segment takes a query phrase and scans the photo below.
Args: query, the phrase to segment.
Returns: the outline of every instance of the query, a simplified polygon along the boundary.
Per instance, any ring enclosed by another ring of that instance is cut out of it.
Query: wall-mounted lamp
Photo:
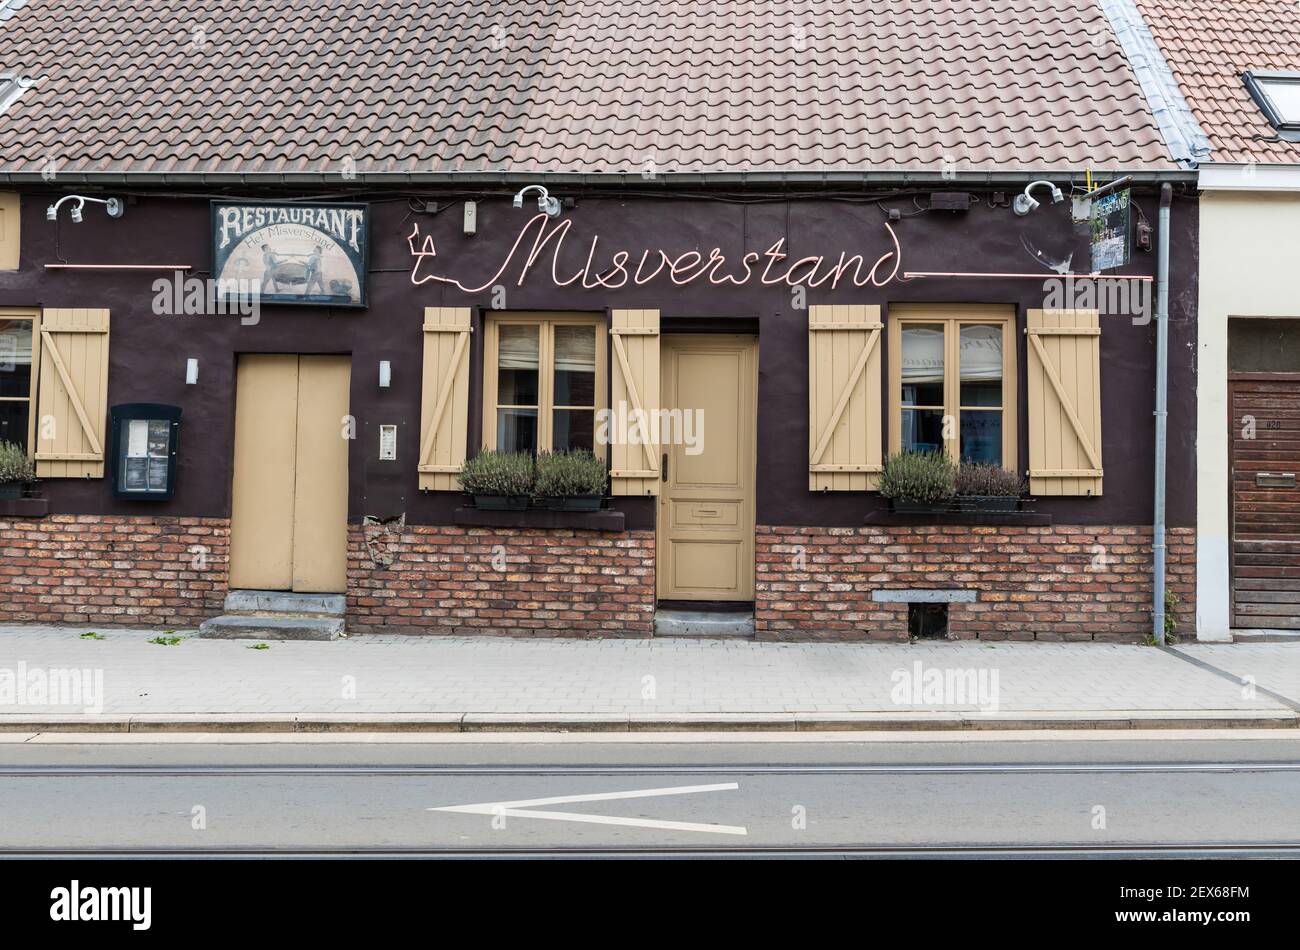
[[[380,388],[389,388],[391,385],[391,365],[390,361],[384,360],[379,362],[379,384]]]
[[[1049,181],[1043,180],[1036,180],[1027,185],[1023,193],[1015,196],[1013,203],[1013,212],[1019,216],[1024,216],[1039,206],[1039,202],[1031,196],[1031,191],[1038,187],[1043,186],[1051,188],[1052,204],[1063,202],[1064,197],[1060,189]]]
[[[81,223],[83,219],[83,209],[86,202],[91,202],[105,205],[106,212],[110,218],[119,218],[123,216],[125,207],[123,200],[116,197],[105,199],[75,195],[66,195],[47,208],[46,216],[48,221],[56,221],[58,216],[58,210],[67,201],[77,201],[70,212],[73,223]]]
[[[538,185],[529,185],[520,190],[513,198],[513,207],[519,209],[523,207],[524,197],[528,192],[533,191],[539,192],[537,204],[539,210],[552,217],[559,216],[561,209],[559,200],[551,196],[545,187]]]
[[[187,385],[196,385],[198,380],[198,362],[197,358],[188,358],[186,364],[186,374],[185,381]]]

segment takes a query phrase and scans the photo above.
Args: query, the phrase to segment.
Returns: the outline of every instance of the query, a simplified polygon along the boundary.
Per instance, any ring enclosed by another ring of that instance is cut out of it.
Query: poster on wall
[[[1130,191],[1126,189],[1100,197],[1092,201],[1090,217],[1090,238],[1092,269],[1094,273],[1128,264],[1130,253]]]
[[[213,275],[224,299],[256,293],[262,303],[366,307],[369,209],[365,203],[235,203],[212,202]]]

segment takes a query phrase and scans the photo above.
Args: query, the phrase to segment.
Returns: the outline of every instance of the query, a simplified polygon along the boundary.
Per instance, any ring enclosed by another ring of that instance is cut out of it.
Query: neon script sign
[[[549,260],[549,278],[558,288],[579,284],[584,289],[613,289],[644,285],[661,276],[680,287],[703,281],[715,285],[743,286],[755,281],[761,284],[834,288],[847,279],[856,287],[885,285],[898,276],[902,252],[895,232],[887,222],[885,226],[893,249],[879,256],[869,267],[863,254],[840,251],[837,259],[824,255],[799,257],[789,264],[783,236],[762,252],[747,250],[736,263],[715,247],[706,255],[694,249],[673,254],[656,248],[603,250],[599,235],[592,235],[584,264],[574,273],[561,273],[560,255],[573,221],[567,219],[548,226],[551,219],[541,212],[525,223],[493,274],[478,284],[434,272],[435,247],[431,235],[421,235],[418,221],[407,237],[412,263],[410,280],[416,286],[432,281],[449,284],[468,294],[480,293],[504,282],[518,266],[517,287]]]

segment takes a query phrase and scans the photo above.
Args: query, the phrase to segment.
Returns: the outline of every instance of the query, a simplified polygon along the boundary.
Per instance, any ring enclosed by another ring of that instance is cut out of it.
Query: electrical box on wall
[[[164,500],[172,497],[175,485],[175,476],[181,409],[176,406],[153,404],[122,404],[111,409],[111,431],[113,485],[115,498],[136,500]]]

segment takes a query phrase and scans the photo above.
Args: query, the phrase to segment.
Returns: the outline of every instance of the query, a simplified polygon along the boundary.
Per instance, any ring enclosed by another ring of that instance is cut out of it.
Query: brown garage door
[[[1279,374],[1232,378],[1230,382],[1231,415],[1230,452],[1232,504],[1232,547],[1233,627],[1300,629],[1300,410],[1300,374]]]

